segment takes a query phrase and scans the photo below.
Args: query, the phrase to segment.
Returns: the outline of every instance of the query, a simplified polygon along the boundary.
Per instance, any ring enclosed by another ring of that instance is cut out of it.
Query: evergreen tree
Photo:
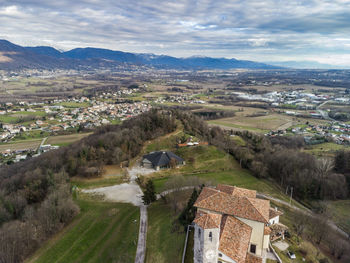
[[[154,184],[152,180],[148,180],[146,184],[146,190],[144,191],[144,195],[142,197],[143,203],[146,205],[148,205],[153,202],[156,201],[156,196]]]
[[[198,192],[196,188],[194,188],[190,198],[187,204],[187,205],[180,215],[179,217],[179,221],[182,225],[186,227],[187,225],[191,224],[195,217],[196,209],[194,206],[194,204],[196,201],[201,191],[202,187],[201,188]]]

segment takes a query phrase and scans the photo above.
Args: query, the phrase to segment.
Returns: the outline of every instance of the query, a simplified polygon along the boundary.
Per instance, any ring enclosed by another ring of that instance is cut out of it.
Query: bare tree
[[[334,164],[332,160],[324,158],[320,158],[316,163],[316,175],[318,178],[320,182],[320,197],[323,198],[324,198],[325,194],[325,187],[327,178],[329,177],[334,167]]]

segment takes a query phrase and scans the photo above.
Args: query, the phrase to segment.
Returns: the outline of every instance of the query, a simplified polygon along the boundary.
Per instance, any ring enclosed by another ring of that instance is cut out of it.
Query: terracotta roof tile
[[[224,214],[232,215],[256,221],[263,222],[268,222],[269,218],[269,201],[260,199],[253,198],[239,197],[230,195],[224,192],[213,191],[213,189],[209,190],[204,190],[207,188],[204,188],[194,205],[196,207],[218,212]]]
[[[262,258],[256,256],[249,253],[247,253],[245,263],[261,263],[263,262]]]
[[[218,193],[218,191],[212,188],[206,187],[204,187],[201,192],[196,201],[196,202],[200,202],[201,200],[205,199],[210,196],[214,194]]]
[[[238,263],[244,263],[246,259],[248,249],[252,230],[252,228],[241,221],[231,216],[224,215],[222,220],[221,227],[219,250],[223,253],[228,256],[234,260]]]
[[[193,222],[200,226],[200,227],[204,229],[208,229],[219,228],[220,226],[222,216],[218,214],[214,214],[210,213],[211,214],[204,214],[196,218]]]
[[[269,216],[270,202],[269,200],[254,198],[248,198],[248,199],[259,212],[263,217],[266,221],[267,223],[269,220]]]
[[[232,186],[228,185],[218,184],[216,188],[216,189],[231,195],[241,197],[247,197],[256,198],[256,191],[243,188],[240,188],[236,186]]]
[[[283,212],[276,210],[272,208],[270,208],[269,211],[269,219],[271,219],[275,217],[283,214]]]

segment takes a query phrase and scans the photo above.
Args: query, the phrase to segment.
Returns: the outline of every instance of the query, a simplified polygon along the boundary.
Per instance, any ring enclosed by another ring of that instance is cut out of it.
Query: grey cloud
[[[14,0],[8,1],[0,0],[0,36],[16,43],[28,45],[51,45],[63,49],[91,46],[137,52],[152,52],[179,56],[198,55],[223,56],[250,59],[264,58],[267,53],[276,58],[288,55],[290,56],[304,54],[304,57],[317,51],[322,55],[349,53],[350,47],[347,37],[350,32],[349,3],[344,1],[308,0],[303,1],[253,0],[228,1],[222,0],[189,0],[167,1],[146,0],[142,1],[130,0],[74,0],[47,1],[41,0]]]

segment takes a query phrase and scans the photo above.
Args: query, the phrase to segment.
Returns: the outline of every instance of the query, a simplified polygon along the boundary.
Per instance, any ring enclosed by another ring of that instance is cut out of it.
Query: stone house
[[[279,217],[281,213],[270,207],[270,200],[256,198],[256,191],[241,188],[233,186],[219,184],[216,188],[204,187],[194,205],[197,209],[196,219],[193,221],[194,227],[194,263],[262,263],[266,261],[266,254],[269,248],[271,230],[269,226],[279,222]]]

